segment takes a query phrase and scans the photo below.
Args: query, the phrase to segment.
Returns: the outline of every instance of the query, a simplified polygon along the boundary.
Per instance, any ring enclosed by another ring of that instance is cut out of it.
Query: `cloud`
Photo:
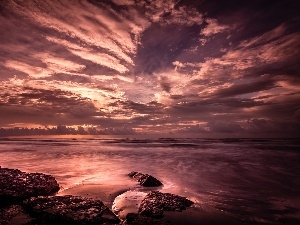
[[[223,25],[219,24],[217,20],[209,18],[205,20],[208,25],[204,28],[202,29],[200,34],[205,36],[208,37],[209,37],[218,33],[221,33],[227,31],[227,33],[230,29],[231,28],[227,25]]]
[[[289,136],[294,136],[293,133],[296,132],[295,135],[299,130],[299,125],[300,125],[299,121],[293,121],[289,120],[285,121],[276,120],[261,118],[253,118],[248,120],[246,126],[248,134],[249,133],[255,134],[259,132],[259,133],[263,134],[270,133],[277,133],[279,137],[280,136]]]
[[[162,25],[171,25],[171,24],[191,26],[194,25],[200,25],[203,23],[203,19],[202,14],[198,12],[195,8],[177,5],[177,3],[171,0],[163,1],[159,1],[151,0],[149,1],[139,1],[138,4],[139,5],[146,9],[145,13],[149,20],[155,23],[158,23]]]
[[[124,65],[120,64],[120,60],[116,59],[116,58],[109,55],[105,53],[100,53],[89,51],[84,51],[70,50],[73,54],[78,56],[82,58],[93,62],[102,66],[105,66],[112,69],[116,70],[117,72],[122,73],[129,71]]]
[[[35,67],[22,62],[16,61],[6,61],[2,64],[6,67],[10,69],[12,69],[25,73],[29,76],[33,78],[45,78],[51,76],[51,73],[49,73],[48,74],[47,69],[39,67]]]
[[[102,134],[117,135],[132,135],[137,133],[132,129],[132,128],[125,125],[121,127],[107,128],[98,131],[98,134]]]
[[[112,0],[115,4],[120,5],[127,5],[125,6],[130,5],[128,6],[133,5],[134,5],[135,2],[132,0]]]
[[[273,88],[280,87],[278,84],[277,86],[275,81],[269,78],[263,78],[260,80],[250,81],[249,83],[239,84],[233,84],[228,87],[221,89],[219,89],[212,93],[213,96],[218,97],[227,97],[241,95],[251,93],[256,93],[260,91],[265,91]]]
[[[20,15],[24,16],[41,25],[50,29],[53,29],[63,34],[68,35],[72,38],[76,38],[88,45],[95,48],[102,48],[116,55],[128,63],[132,64],[132,60],[129,54],[135,52],[135,46],[130,37],[130,33],[125,29],[130,29],[125,22],[123,27],[118,21],[118,19],[125,19],[118,15],[121,18],[114,19],[104,10],[106,5],[103,5],[102,14],[98,13],[101,9],[85,1],[81,2],[84,6],[83,8],[78,1],[71,5],[69,3],[67,8],[64,4],[58,4],[52,1],[42,2],[39,3],[38,7],[32,2],[28,2],[21,4],[19,4],[13,1],[9,1],[8,6]],[[123,41],[120,43],[116,37],[122,37]],[[107,27],[114,27],[114,30],[108,30]],[[110,31],[114,33],[107,33]]]
[[[170,93],[171,89],[171,85],[168,81],[166,77],[162,77],[161,80],[161,84],[160,82],[161,87],[163,90],[164,91],[168,93]]]
[[[196,134],[207,133],[208,131],[206,126],[198,124],[191,126],[182,128],[177,131],[176,133],[183,134]]]
[[[64,40],[51,37],[47,37],[47,41],[48,40],[55,43],[59,45],[63,45],[65,47],[73,54],[83,59],[88,60],[96,64],[110,68],[120,73],[123,73],[128,71],[127,67],[120,63],[120,60],[115,57],[110,55],[106,53],[100,53],[86,47],[82,47],[73,43]]]
[[[293,74],[295,64],[294,59],[299,57],[297,51],[292,51],[293,48],[298,45],[296,42],[299,34],[295,33],[293,33],[283,36],[277,34],[277,40],[274,35],[273,35],[269,42],[259,44],[258,42],[248,41],[246,46],[244,41],[235,49],[233,48],[225,52],[221,57],[211,58],[206,58],[204,62],[193,63],[185,62],[176,62],[176,68],[178,73],[182,73],[190,70],[194,75],[191,81],[191,85],[198,85],[199,88],[206,87],[200,93],[209,94],[218,92],[225,95],[232,91],[233,95],[235,90],[239,94],[259,91],[259,87],[262,88],[261,91],[278,87],[279,81],[286,78],[288,76],[293,76],[288,79],[295,79]],[[252,81],[249,80],[249,84],[238,84],[233,86],[238,80],[249,79],[250,77],[254,77]],[[268,80],[265,75],[275,73],[281,76],[274,76]],[[275,28],[275,31],[271,31],[268,33],[278,33],[278,28]],[[261,76],[264,76],[261,81],[256,81],[257,77],[259,80]],[[261,37],[257,37],[256,40],[262,40]],[[251,84],[253,82],[253,86],[251,89]],[[265,88],[261,86],[265,84]]]
[[[207,125],[210,132],[223,133],[236,133],[243,132],[244,130],[238,123],[234,122],[232,122],[210,121]]]
[[[274,41],[279,38],[283,36],[287,29],[286,24],[282,24],[275,28],[270,31],[268,31],[263,34],[259,36],[257,36],[249,40],[245,40],[241,42],[240,46],[245,48],[248,47],[254,47],[260,45],[267,44],[271,41]]]
[[[2,102],[1,110],[6,119],[1,125],[9,125],[15,120],[21,122],[42,124],[47,125],[55,125],[59,123],[68,125],[79,124],[84,120],[90,120],[95,116],[103,116],[103,112],[98,108],[101,103],[101,99],[110,99],[103,94],[101,97],[101,92],[91,89],[79,88],[80,84],[69,82],[63,84],[61,81],[59,85],[52,81],[45,82],[37,80],[36,82],[23,80],[15,78],[1,83],[1,104]],[[97,103],[93,95],[95,92],[97,95]],[[110,90],[105,92],[113,94]]]
[[[22,128],[18,127],[10,128],[0,128],[0,136],[17,136],[40,135],[131,135],[136,134],[134,130],[126,125],[119,127],[100,129],[96,127],[69,126],[63,125],[57,125],[56,127],[48,128],[50,127],[41,128],[43,127],[27,128]]]
[[[298,12],[286,3],[273,2],[266,4],[243,2],[233,7],[230,3],[221,6],[214,1],[127,1],[119,0],[107,1],[81,0],[70,4],[66,1],[24,1],[8,0],[0,2],[1,11],[0,16],[0,109],[5,118],[0,125],[9,128],[16,126],[28,127],[27,132],[46,132],[105,134],[162,133],[166,130],[170,133],[191,133],[205,135],[221,134],[226,133],[232,135],[236,133],[256,135],[260,130],[271,136],[271,132],[278,134],[284,130],[288,133],[297,132],[299,123],[299,62],[300,37],[297,20]],[[46,126],[52,127],[58,124],[65,124],[52,130],[44,129],[29,131],[31,127]],[[290,10],[281,11],[278,5]]]

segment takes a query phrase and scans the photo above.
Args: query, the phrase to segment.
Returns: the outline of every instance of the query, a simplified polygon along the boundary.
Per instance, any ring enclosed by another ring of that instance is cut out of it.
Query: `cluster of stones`
[[[126,220],[123,223],[123,225],[150,225],[154,224],[161,225],[168,225],[169,223],[165,221],[160,220],[163,216],[163,211],[181,211],[186,209],[194,203],[186,198],[174,194],[168,193],[164,193],[157,191],[150,191],[145,197],[142,201],[139,207],[138,213],[130,213],[126,216]],[[160,181],[150,175],[136,172],[132,172],[127,175],[137,180],[142,186],[147,187],[156,187],[162,185]]]
[[[133,171],[127,175],[133,178],[139,182],[141,186],[148,187],[154,187],[161,186],[162,184],[159,180],[152,176],[148,174],[143,174],[138,172]]]
[[[154,224],[161,225],[170,225],[167,221],[160,220],[163,216],[163,211],[180,211],[184,210],[189,207],[193,204],[193,202],[184,197],[169,193],[162,193],[158,191],[150,191],[142,201],[140,205],[138,213],[131,213],[127,214],[126,219],[123,223],[123,225],[150,225]]]
[[[100,201],[76,196],[48,196],[56,193],[59,189],[59,185],[53,176],[40,173],[25,173],[15,169],[0,168],[0,224],[3,225],[9,224],[38,225],[63,224],[69,225],[108,224],[119,224],[120,220]]]
[[[104,205],[102,201],[76,196],[67,195],[65,196],[53,196],[59,189],[59,185],[53,176],[40,173],[26,173],[16,169],[0,168],[0,225],[14,224],[23,225],[43,225],[62,224],[67,225],[120,224],[119,218]],[[162,193],[158,191],[150,191],[142,201],[139,208],[138,213],[130,213],[126,216],[126,220],[122,222],[123,225],[150,225],[154,224],[161,225],[168,225],[168,223],[159,219],[163,216],[163,211],[180,211],[185,209],[193,204],[193,202],[183,197],[168,193]],[[156,187],[163,184],[151,175],[136,172],[132,172],[128,175],[137,180],[143,187]]]
[[[35,217],[34,224],[55,224],[78,225],[85,224],[83,225],[94,224],[117,224],[121,221],[104,205],[102,201],[89,199],[76,196],[67,195],[65,196],[57,196],[37,197],[33,197],[29,199],[24,201],[24,209],[31,215]]]
[[[48,195],[55,193],[60,189],[58,184],[54,177],[52,176],[40,173],[29,173],[21,172],[20,170],[14,169],[0,168],[0,204],[5,205],[21,201],[30,197]]]

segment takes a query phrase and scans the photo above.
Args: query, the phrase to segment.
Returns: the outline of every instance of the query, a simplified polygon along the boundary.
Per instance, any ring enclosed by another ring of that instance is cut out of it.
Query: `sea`
[[[159,179],[164,184],[162,191],[178,194],[194,201],[201,207],[208,207],[233,218],[243,224],[300,224],[300,139],[221,139],[183,138],[96,137],[64,138],[43,136],[45,137],[17,138],[0,138],[0,166],[6,168],[16,168],[26,172],[39,172],[54,175],[63,190],[82,184],[111,184],[124,183],[125,179],[130,179],[125,175],[133,171],[150,174]]]

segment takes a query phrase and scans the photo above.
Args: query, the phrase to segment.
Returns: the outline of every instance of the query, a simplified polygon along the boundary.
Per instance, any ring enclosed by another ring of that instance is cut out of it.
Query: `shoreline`
[[[62,196],[69,195],[78,196],[95,199],[96,200],[101,200],[105,205],[111,209],[114,199],[119,195],[126,192],[127,191],[131,190],[131,188],[127,186],[123,185],[115,185],[95,184],[79,184],[70,188],[59,191],[55,196]]]
[[[24,182],[29,179],[33,183],[28,183],[29,192],[36,185],[40,186],[40,190],[49,189],[48,194],[41,192],[43,194],[33,194],[34,197],[41,196],[53,196],[49,199],[57,199],[55,203],[52,203],[54,212],[59,214],[60,203],[67,206],[71,199],[75,199],[71,207],[67,209],[74,210],[71,212],[80,214],[80,210],[77,212],[73,204],[80,201],[87,206],[86,212],[96,209],[90,205],[100,203],[108,209],[109,215],[104,216],[115,217],[119,222],[116,224],[122,224],[127,220],[127,215],[134,214],[139,223],[132,222],[135,224],[143,224],[143,222],[156,221],[154,224],[191,225],[205,224],[216,225],[223,224],[240,225],[245,224],[229,213],[223,212],[206,203],[202,202],[198,199],[197,201],[190,201],[184,193],[180,193],[172,194],[172,190],[161,188],[164,186],[154,187],[145,187],[135,182],[126,183],[118,180],[114,183],[105,182],[101,183],[84,183],[78,184],[69,188],[63,189],[55,193],[51,194],[51,189],[44,183],[44,179],[48,179],[48,185],[52,185],[58,188],[58,183],[53,182],[54,176],[38,173],[25,173],[15,169],[0,168],[4,171],[2,175],[10,175],[10,180],[17,180],[21,189],[24,188]],[[18,220],[21,216],[28,220],[36,218],[28,217],[28,211],[24,212],[26,202],[35,201],[35,199],[31,200],[29,196],[25,195],[19,197],[20,202],[11,200],[7,204],[0,208],[0,220],[3,215],[16,212],[12,217],[6,216],[6,219]],[[182,205],[177,207],[177,197],[192,202],[187,206]],[[21,225],[24,223],[6,223],[13,225]],[[144,210],[149,210],[150,214],[143,214]],[[156,214],[158,209],[161,210],[161,214]],[[25,199],[25,203],[22,203],[22,198]],[[13,192],[19,189],[12,189]],[[38,178],[34,182],[34,177]],[[17,207],[12,209],[9,207]],[[4,187],[3,191],[7,190]],[[8,179],[1,179],[3,181]],[[131,224],[126,222],[124,224]]]
[[[179,212],[173,211],[164,211],[164,216],[159,220],[165,223],[170,223],[173,225],[195,225],[202,224],[217,225],[222,224],[227,225],[240,225],[244,224],[239,221],[223,212],[219,211],[211,206],[205,205],[205,206],[200,203],[196,203],[185,210]],[[129,187],[125,185],[116,185],[94,184],[79,184],[68,189],[61,191],[55,195],[60,196],[71,195],[84,197],[102,201],[109,209],[113,211],[112,208],[115,198],[125,193],[124,198],[129,199],[126,203],[126,208],[132,209],[133,208],[138,208],[137,201],[130,201],[129,197],[131,196],[126,196],[126,192],[148,192],[147,188],[141,188]],[[123,221],[124,221],[123,216],[115,214]]]

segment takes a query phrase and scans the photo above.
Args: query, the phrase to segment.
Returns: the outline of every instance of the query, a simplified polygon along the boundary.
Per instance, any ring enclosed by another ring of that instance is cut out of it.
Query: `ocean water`
[[[63,190],[82,184],[127,184],[126,174],[133,171],[151,174],[161,180],[164,185],[162,191],[183,195],[193,200],[200,206],[208,206],[235,219],[243,224],[300,224],[300,140],[292,139],[209,139],[167,138],[155,139],[121,138],[45,138],[0,138],[0,167],[15,168],[28,172],[40,172],[50,174],[56,177]],[[128,181],[128,185],[132,185],[131,181]]]

